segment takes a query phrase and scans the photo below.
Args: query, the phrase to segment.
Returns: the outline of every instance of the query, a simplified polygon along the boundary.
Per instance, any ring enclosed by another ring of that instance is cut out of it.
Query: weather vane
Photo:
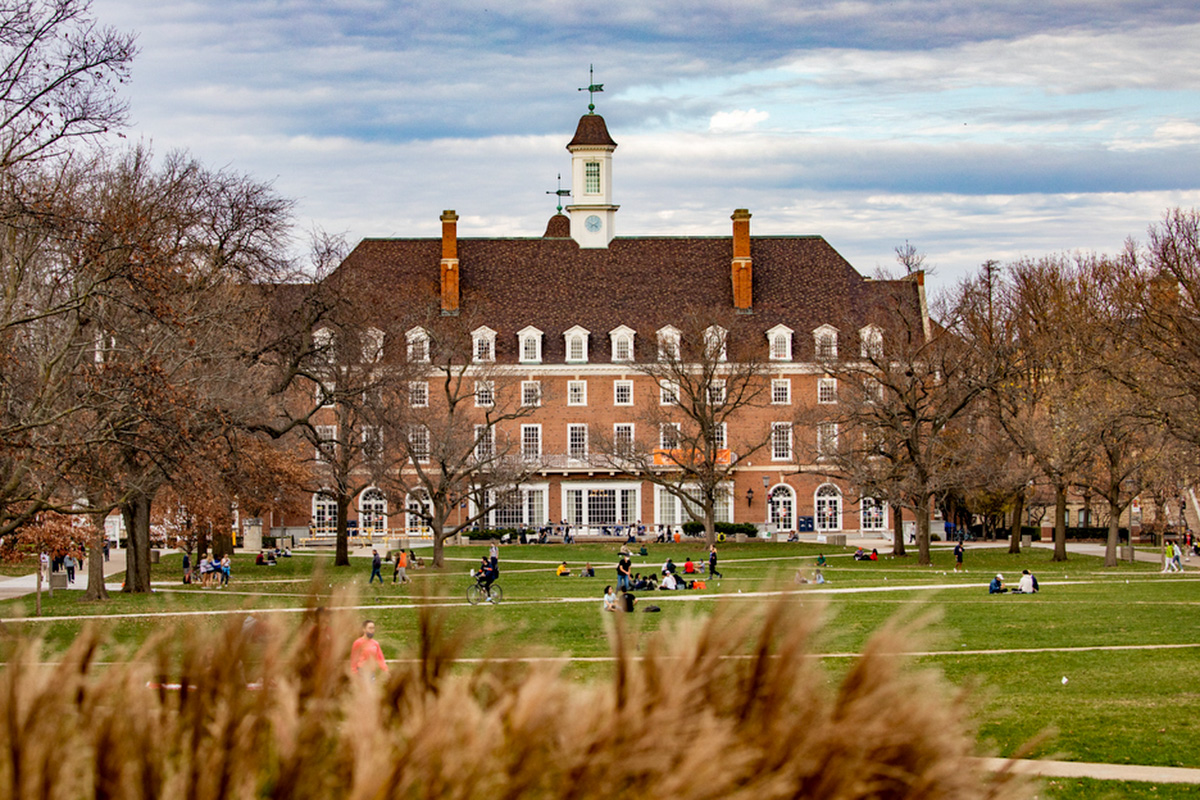
[[[596,84],[594,81],[593,65],[589,64],[589,85],[586,87],[580,87],[578,91],[589,91],[589,106],[588,104],[589,113],[594,113],[594,93],[603,92],[603,84]]]
[[[571,193],[569,189],[563,189],[561,186],[561,173],[557,175],[558,181],[558,188],[554,191],[548,191],[545,193],[556,195],[558,198],[557,212],[561,215],[563,208],[561,201],[563,197],[570,197]]]

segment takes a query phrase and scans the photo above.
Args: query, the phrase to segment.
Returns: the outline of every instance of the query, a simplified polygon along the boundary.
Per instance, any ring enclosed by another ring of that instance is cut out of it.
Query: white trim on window
[[[657,353],[658,361],[677,361],[680,357],[681,332],[673,326],[668,325],[656,331]]]
[[[528,326],[517,332],[518,340],[518,353],[520,363],[542,363],[542,351],[543,331],[532,326]]]
[[[791,422],[773,422],[771,429],[771,460],[776,461],[791,461],[793,452],[793,427]]]
[[[525,407],[536,407],[541,406],[542,401],[541,382],[537,380],[521,381],[521,404]]]
[[[568,406],[587,406],[587,380],[569,380],[567,386],[567,401]]]
[[[813,330],[814,344],[814,355],[817,360],[826,359],[836,359],[838,355],[838,330],[831,325],[825,324]]]
[[[410,381],[408,385],[409,405],[414,408],[419,408],[428,407],[429,403],[429,384],[425,381]]]
[[[768,339],[769,359],[773,361],[792,361],[792,337],[794,330],[782,324],[778,324],[765,332]]]
[[[720,326],[716,325],[711,325],[704,331],[705,357],[708,362],[726,362],[728,353],[728,331]]]
[[[633,450],[635,438],[635,423],[614,423],[613,428],[613,438],[614,450],[619,454],[627,454]]]
[[[631,380],[614,380],[614,406],[634,406],[634,382]]]
[[[677,405],[679,402],[679,385],[673,381],[664,381],[659,385],[660,391],[660,405]]]
[[[832,484],[826,483],[817,488],[814,494],[814,528],[818,532],[842,531],[842,492],[838,487]]]
[[[430,338],[428,332],[420,327],[414,327],[406,332],[405,336],[406,340],[408,361],[412,363],[428,363],[430,359]]]
[[[820,404],[837,404],[837,382],[836,378],[826,377],[824,378],[819,378],[817,384],[817,402]]]
[[[523,459],[528,460],[539,460],[542,454],[542,428],[541,424],[523,424],[521,427],[521,454]]]
[[[611,360],[615,363],[634,361],[634,344],[636,332],[627,326],[621,325],[609,332],[611,353]]]
[[[883,334],[882,329],[872,323],[860,329],[860,353],[862,357],[878,361],[883,355]]]
[[[497,332],[489,327],[483,326],[472,331],[472,360],[477,363],[495,362],[495,343]]]
[[[819,457],[827,457],[836,455],[838,447],[838,424],[835,422],[824,421],[817,424],[817,453]]]
[[[771,380],[771,403],[774,405],[791,405],[791,380],[786,378],[780,378]]]
[[[586,460],[588,457],[588,425],[585,423],[572,423],[568,425],[567,447],[569,459],[578,460]]]
[[[495,406],[495,389],[494,382],[490,380],[485,380],[481,381],[475,381],[474,387],[475,405],[478,408],[489,408]]]
[[[888,504],[871,497],[861,497],[860,502],[860,529],[866,531],[884,531],[888,529]]]
[[[590,335],[590,331],[577,325],[564,331],[565,359],[566,363],[588,363],[588,343]]]

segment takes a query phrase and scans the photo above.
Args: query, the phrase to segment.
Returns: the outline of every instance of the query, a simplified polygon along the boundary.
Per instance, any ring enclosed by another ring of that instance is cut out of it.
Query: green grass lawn
[[[855,563],[845,550],[804,544],[751,543],[723,545],[719,569],[725,575],[702,592],[659,592],[639,599],[662,607],[663,614],[637,614],[628,619],[635,645],[666,623],[711,610],[715,603],[763,603],[756,591],[770,587],[794,592],[796,614],[825,614],[826,623],[814,645],[835,681],[850,661],[836,654],[858,652],[872,632],[893,617],[931,615],[916,663],[944,672],[948,694],[969,685],[979,709],[980,737],[992,749],[1007,756],[1043,730],[1051,733],[1034,754],[1083,761],[1200,767],[1200,755],[1191,745],[1200,730],[1191,713],[1198,698],[1190,679],[1200,648],[986,653],[971,652],[1200,643],[1195,611],[1200,603],[1200,575],[1160,575],[1153,564],[1125,564],[1105,570],[1098,559],[1078,555],[1059,565],[1042,549],[1013,556],[1001,549],[969,549],[964,573],[955,573],[949,549],[935,549],[933,567],[918,567],[915,557]],[[303,609],[310,603],[333,603],[333,592],[350,590],[364,608],[355,613],[376,620],[380,643],[391,658],[411,654],[419,605],[443,606],[450,629],[476,634],[467,654],[608,656],[610,619],[599,610],[604,586],[615,582],[615,546],[583,543],[573,546],[510,546],[502,549],[500,583],[507,599],[499,606],[470,607],[464,600],[469,571],[487,550],[484,545],[448,549],[446,570],[410,570],[411,585],[393,586],[388,565],[385,585],[368,585],[369,559],[356,558],[350,568],[332,568],[331,555],[298,555],[271,567],[253,565],[253,556],[236,557],[230,587],[220,590],[181,585],[180,556],[168,556],[151,570],[156,592],[145,596],[115,595],[108,603],[81,603],[81,592],[59,592],[43,599],[43,615],[74,617],[58,621],[32,620],[32,598],[0,603],[9,631],[42,635],[51,654],[66,647],[84,624],[100,624],[112,633],[111,658],[137,645],[153,632],[216,624],[261,608]],[[1173,796],[1168,785],[1145,789],[1074,780],[1046,784],[1052,797]],[[649,546],[650,556],[634,558],[634,572],[656,572],[668,555],[681,567],[688,556],[701,560],[704,548],[689,543]],[[986,582],[1000,571],[1013,586],[1024,567],[1036,573],[1043,589],[1037,596],[987,595]],[[797,568],[811,575],[818,552],[827,556],[825,587],[794,583]],[[604,660],[569,665],[567,673],[584,680],[608,674]],[[564,558],[575,573],[587,561],[596,568],[597,578],[556,577],[553,569]],[[166,612],[181,616],[120,616]]]

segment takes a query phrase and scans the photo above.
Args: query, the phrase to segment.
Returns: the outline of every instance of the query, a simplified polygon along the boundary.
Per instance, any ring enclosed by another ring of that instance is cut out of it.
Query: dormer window
[[[817,359],[833,359],[838,357],[838,330],[830,325],[824,325],[814,330],[814,350]]]
[[[472,331],[472,343],[473,361],[477,363],[491,362],[495,361],[495,343],[496,331],[485,326]]]
[[[564,333],[566,356],[567,363],[586,363],[588,359],[588,340],[590,335],[589,331],[579,326],[574,326]]]
[[[520,363],[540,363],[542,359],[542,342],[543,332],[535,327],[529,326],[518,332]]]
[[[422,328],[416,327],[406,332],[406,338],[408,359],[409,363],[427,363],[430,359],[428,333]]]
[[[331,364],[335,361],[334,352],[334,332],[328,328],[321,328],[313,332],[312,336],[313,350],[317,359],[322,362]]]
[[[874,325],[868,325],[860,330],[861,357],[876,360],[882,358],[883,352],[883,337],[882,330],[878,327]]]
[[[767,335],[769,347],[769,358],[773,361],[792,361],[792,341],[793,329],[781,324],[775,326],[767,331]]]
[[[680,357],[680,331],[672,326],[666,326],[657,331],[658,355],[659,361],[677,361]]]
[[[610,332],[612,362],[630,362],[634,360],[634,342],[635,330],[622,325]]]
[[[382,359],[384,343],[384,332],[378,328],[370,327],[365,330],[362,339],[362,359],[364,363],[375,363]]]
[[[708,362],[723,362],[727,360],[727,340],[728,332],[719,326],[714,325],[707,328],[704,333],[705,345],[705,357]]]

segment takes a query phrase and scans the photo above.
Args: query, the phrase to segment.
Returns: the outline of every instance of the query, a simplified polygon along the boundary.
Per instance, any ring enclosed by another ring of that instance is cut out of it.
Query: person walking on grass
[[[398,582],[405,584],[411,582],[407,575],[408,558],[403,548],[397,552],[395,559],[395,565],[393,579],[394,584]]]
[[[954,571],[957,572],[963,568],[964,548],[963,543],[960,539],[956,544],[954,549],[955,565]]]
[[[382,560],[377,550],[372,550],[372,571],[369,580],[369,585],[374,582],[377,577],[381,585],[384,583],[381,573]]]
[[[365,620],[362,629],[362,635],[353,642],[351,653],[351,672],[356,675],[362,674],[369,675],[373,681],[377,671],[388,673],[388,667],[380,646],[375,639],[375,624],[373,620]]]
[[[723,578],[723,574],[717,571],[718,556],[715,544],[710,546],[708,562],[708,569],[710,578]]]

